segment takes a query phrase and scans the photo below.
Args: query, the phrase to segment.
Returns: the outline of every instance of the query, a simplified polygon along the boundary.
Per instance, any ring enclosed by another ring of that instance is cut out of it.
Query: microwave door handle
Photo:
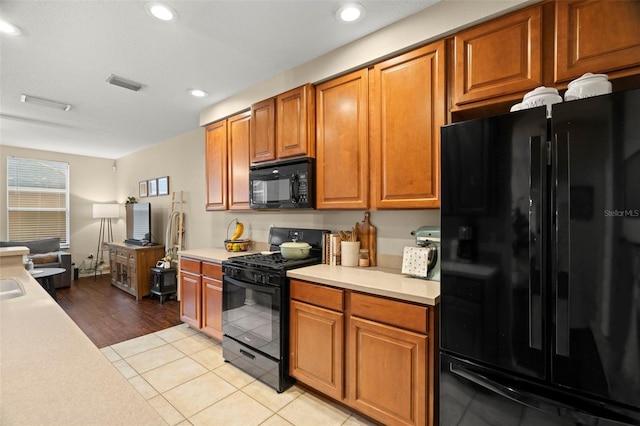
[[[291,200],[294,204],[298,203],[299,199],[299,188],[300,186],[298,177],[297,173],[290,178],[290,186]]]

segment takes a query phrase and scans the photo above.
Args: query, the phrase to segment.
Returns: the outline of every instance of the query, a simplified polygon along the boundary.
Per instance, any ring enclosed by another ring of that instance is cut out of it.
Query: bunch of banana
[[[234,219],[236,226],[235,231],[231,238],[225,241],[225,247],[227,251],[243,251],[247,249],[248,240],[239,240],[242,235],[244,231],[244,224],[236,219]],[[228,229],[233,222],[233,221],[229,225]]]
[[[237,220],[236,221],[236,228],[235,232],[232,236],[230,241],[234,241],[240,238],[242,235],[244,231],[244,227],[243,223]]]

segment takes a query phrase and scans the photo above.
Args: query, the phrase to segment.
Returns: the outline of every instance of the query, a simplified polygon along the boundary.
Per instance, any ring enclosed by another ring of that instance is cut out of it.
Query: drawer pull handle
[[[252,354],[242,349],[240,349],[240,353],[245,356],[253,360],[255,359],[255,355]]]

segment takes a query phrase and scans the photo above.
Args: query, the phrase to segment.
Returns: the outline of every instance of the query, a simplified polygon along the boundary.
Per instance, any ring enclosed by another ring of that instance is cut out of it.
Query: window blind
[[[52,237],[59,237],[63,246],[69,247],[69,164],[64,162],[14,157],[7,157],[7,197],[8,239],[15,241],[21,241]]]

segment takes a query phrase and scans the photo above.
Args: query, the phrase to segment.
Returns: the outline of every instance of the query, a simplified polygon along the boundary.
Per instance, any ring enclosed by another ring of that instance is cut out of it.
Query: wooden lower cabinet
[[[222,272],[221,265],[204,262],[202,264],[202,332],[218,340],[222,341]]]
[[[201,307],[202,280],[201,275],[201,262],[197,260],[182,258],[180,260],[179,286],[180,300],[180,318],[183,322],[196,329],[200,329],[202,320]]]
[[[218,340],[222,340],[222,265],[189,258],[181,257],[180,262],[180,319],[193,328],[200,330],[205,334]]]
[[[293,300],[291,304],[290,320],[290,346],[291,350],[290,363],[290,375],[325,394],[339,400],[344,397],[343,376],[343,368],[344,316],[343,312],[338,312]]]
[[[363,413],[388,425],[426,425],[426,365],[430,357],[427,353],[427,336],[376,322],[362,319],[352,316],[349,321],[349,344],[347,355],[349,390],[348,400],[350,406]]]
[[[133,246],[120,242],[105,243],[108,247],[109,251],[111,278],[111,284],[116,287],[136,297],[136,301],[145,296],[150,295],[151,268],[165,255],[165,250],[163,245],[148,246]]]
[[[291,279],[290,360],[290,375],[302,383],[385,425],[437,425],[437,370],[437,338],[436,307],[417,304]]]

